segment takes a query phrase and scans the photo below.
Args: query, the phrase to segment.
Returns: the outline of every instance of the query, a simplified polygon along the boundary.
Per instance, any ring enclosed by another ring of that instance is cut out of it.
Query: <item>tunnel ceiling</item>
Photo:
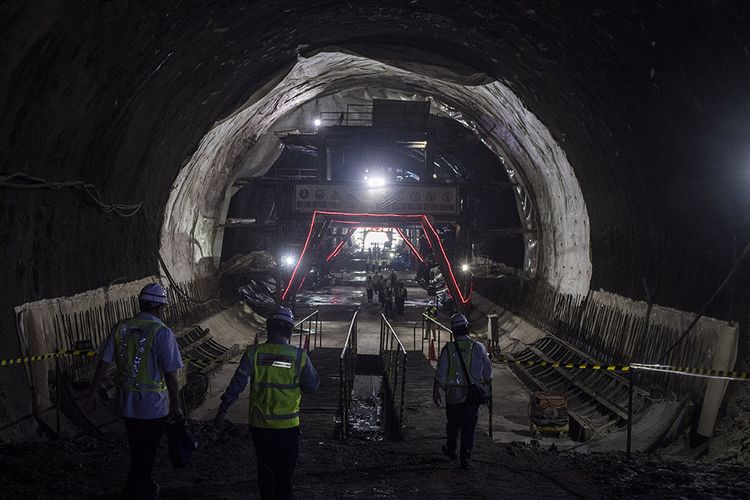
[[[250,5],[240,2],[100,3],[36,2],[32,5],[5,3],[0,9],[2,40],[0,82],[2,172],[20,171],[49,179],[82,179],[98,186],[106,200],[146,203],[138,217],[124,220],[98,211],[73,191],[2,191],[0,219],[5,245],[0,277],[7,285],[1,296],[3,336],[13,329],[11,306],[36,298],[69,294],[99,286],[119,277],[135,279],[155,272],[162,214],[180,171],[195,154],[206,133],[257,96],[274,87],[301,57],[309,58],[330,47],[419,74],[426,67],[450,69],[441,79],[479,86],[498,79],[544,125],[573,168],[590,218],[591,285],[638,299],[643,297],[643,279],[655,290],[658,303],[695,311],[720,281],[746,238],[750,147],[748,11],[744,2],[567,2],[549,1],[399,2],[386,0],[375,3],[259,1]],[[729,315],[728,300],[714,314]]]

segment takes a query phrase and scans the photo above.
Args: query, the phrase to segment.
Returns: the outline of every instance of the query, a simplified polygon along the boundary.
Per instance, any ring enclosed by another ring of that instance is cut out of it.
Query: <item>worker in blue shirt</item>
[[[97,401],[98,390],[111,364],[116,364],[115,377],[117,390],[116,403],[125,423],[130,451],[130,471],[123,489],[123,499],[151,499],[157,497],[159,489],[151,477],[157,449],[168,419],[183,418],[179,406],[179,391],[177,371],[184,366],[174,333],[162,321],[168,302],[166,290],[155,282],[144,287],[139,294],[140,313],[133,318],[120,322],[114,327],[99,351],[99,360],[91,386],[89,397],[89,408],[95,410]]]
[[[227,410],[238,398],[250,380],[249,424],[257,459],[257,477],[260,494],[262,499],[283,499],[292,498],[292,477],[298,456],[300,425],[299,417],[301,394],[315,392],[319,386],[319,378],[305,350],[289,345],[294,325],[294,316],[289,308],[281,307],[273,312],[266,322],[268,337],[267,343],[252,346],[248,348],[223,396],[214,423],[219,433],[224,429]]]
[[[471,458],[475,429],[477,423],[479,404],[467,401],[470,384],[489,386],[492,378],[492,364],[482,343],[472,340],[469,336],[469,322],[463,314],[454,314],[451,319],[451,328],[454,342],[448,342],[441,350],[436,368],[433,392],[433,400],[438,407],[441,403],[440,388],[446,392],[447,442],[441,448],[442,452],[451,459],[456,459],[457,440],[460,433],[461,438],[460,451],[460,465],[463,470],[471,467]],[[466,372],[471,380],[467,381],[459,355],[462,357]]]

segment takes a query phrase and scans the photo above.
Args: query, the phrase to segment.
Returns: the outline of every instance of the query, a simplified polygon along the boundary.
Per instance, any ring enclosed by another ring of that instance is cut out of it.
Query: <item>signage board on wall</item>
[[[295,212],[310,212],[321,210],[364,213],[427,214],[456,214],[458,209],[457,197],[458,193],[455,186],[390,185],[378,188],[344,184],[300,184],[295,186]]]

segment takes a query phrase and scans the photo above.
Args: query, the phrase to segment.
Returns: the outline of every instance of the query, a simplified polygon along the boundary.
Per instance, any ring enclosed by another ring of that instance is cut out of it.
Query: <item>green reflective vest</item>
[[[437,308],[434,306],[428,306],[425,310],[425,314],[429,317],[433,319],[437,319]]]
[[[455,346],[455,342],[451,342],[446,345],[449,362],[445,386],[460,387],[467,387],[468,383],[464,374]],[[473,352],[473,347],[474,341],[470,339],[458,340],[459,348],[465,364],[467,372],[471,375],[471,371]]]
[[[149,373],[148,362],[156,333],[164,326],[160,323],[155,321],[132,318],[117,324],[114,336],[115,358],[117,373],[117,384],[120,389],[135,392],[166,392],[166,386],[162,373]]]
[[[301,398],[301,391],[299,382],[300,374],[307,360],[303,350],[287,344],[281,344],[264,343],[249,349],[247,355],[253,356],[253,373],[250,391],[249,418],[249,426],[274,429],[285,429],[299,426],[299,413]]]

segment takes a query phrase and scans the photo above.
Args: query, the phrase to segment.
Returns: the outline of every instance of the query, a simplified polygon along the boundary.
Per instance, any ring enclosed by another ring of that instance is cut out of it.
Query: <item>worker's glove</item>
[[[185,419],[181,409],[179,407],[177,408],[170,408],[168,419],[169,422],[183,421]]]
[[[436,406],[440,407],[441,405],[441,398],[439,390],[435,390],[434,392],[433,390],[433,400]]]
[[[225,429],[226,423],[225,421],[226,413],[225,411],[219,411],[216,415],[214,421],[214,427],[217,432],[221,433]]]

